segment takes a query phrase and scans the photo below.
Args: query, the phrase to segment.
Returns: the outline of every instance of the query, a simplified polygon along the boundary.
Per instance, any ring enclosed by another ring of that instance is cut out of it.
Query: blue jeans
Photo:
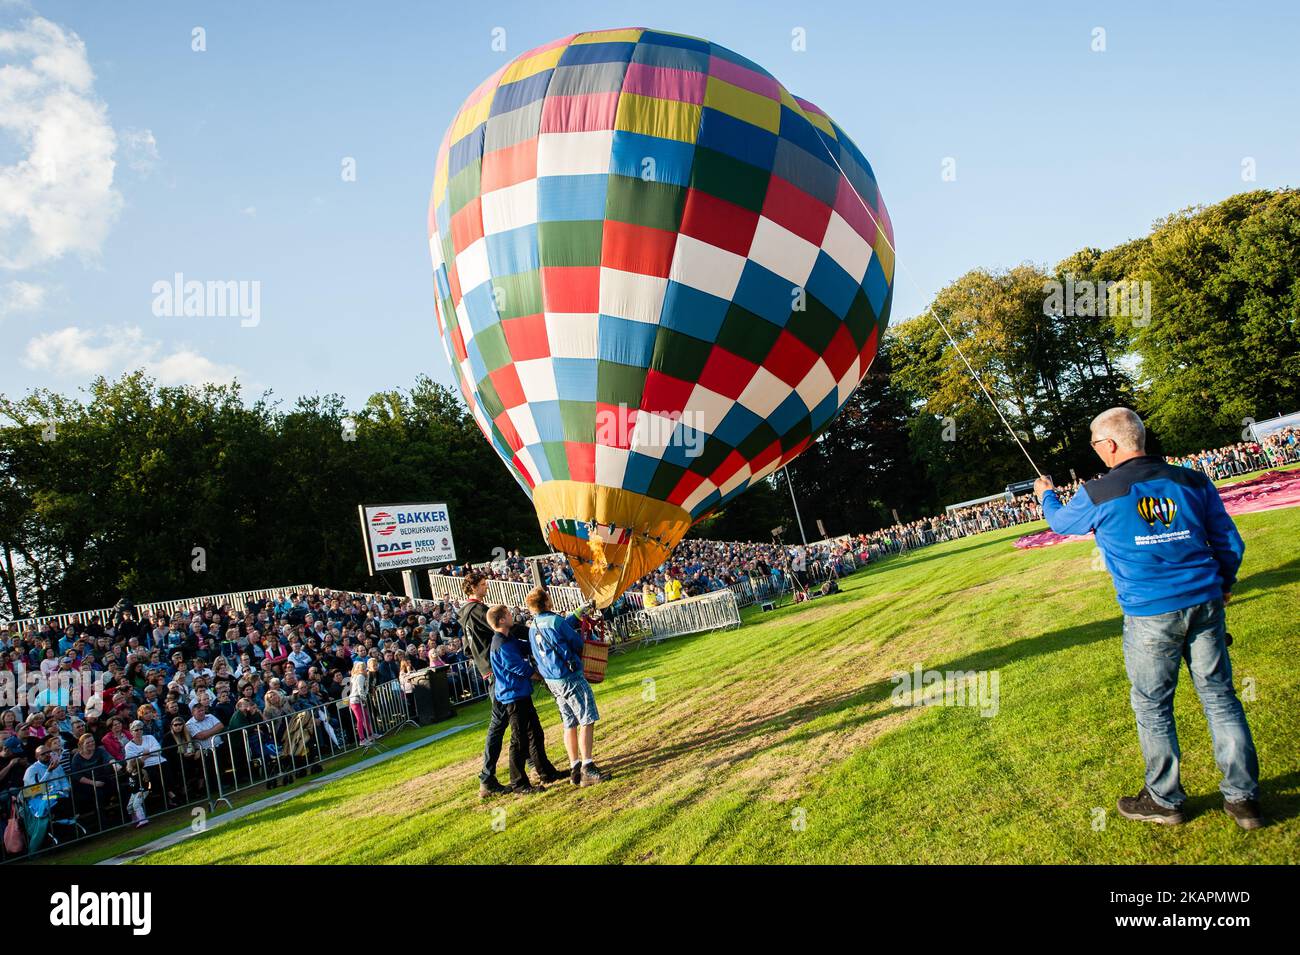
[[[1182,660],[1186,661],[1210,730],[1216,762],[1222,774],[1220,789],[1227,800],[1258,799],[1258,759],[1244,711],[1233,687],[1231,666],[1225,640],[1224,603],[1215,600],[1156,616],[1124,616],[1123,647],[1126,668],[1131,685],[1131,702],[1136,718],[1140,746],[1144,757],[1146,788],[1155,802],[1167,808],[1177,808],[1187,799],[1179,780],[1180,753],[1173,712],[1173,700]]]

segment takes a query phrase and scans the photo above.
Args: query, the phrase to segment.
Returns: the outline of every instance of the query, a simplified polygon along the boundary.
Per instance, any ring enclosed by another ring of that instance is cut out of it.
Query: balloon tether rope
[[[979,387],[1015,442],[1039,476],[1043,473],[1025,447],[1019,436],[1010,425],[999,406],[974,370],[965,353],[936,311],[930,306],[927,311],[935,320],[964,363],[971,377]],[[889,248],[894,257],[896,269],[900,267],[915,290],[924,298],[924,293],[919,284],[898,254],[888,234],[856,188],[832,150],[828,147],[827,154],[835,164],[855,197],[876,227],[877,233]]]

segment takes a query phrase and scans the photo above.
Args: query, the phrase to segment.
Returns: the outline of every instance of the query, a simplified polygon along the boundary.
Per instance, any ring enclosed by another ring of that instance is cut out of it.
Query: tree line
[[[776,527],[788,542],[800,536],[789,496],[792,481],[807,537],[863,531],[936,513],[947,504],[993,493],[1034,473],[999,417],[999,410],[1037,464],[1060,480],[1097,473],[1089,445],[1088,420],[1113,404],[1134,407],[1149,424],[1152,450],[1176,455],[1239,440],[1246,423],[1300,408],[1300,191],[1245,192],[1214,205],[1183,210],[1156,222],[1149,235],[1108,250],[1085,248],[1050,268],[1032,264],[969,271],[940,291],[924,313],[891,326],[870,372],[831,427],[798,460],[697,525],[692,535],[765,541]],[[40,389],[22,397],[0,396],[0,582],[9,616],[109,605],[122,593],[144,600],[296,582],[396,590],[400,581],[368,577],[356,511],[357,503],[445,498],[454,517],[458,554],[486,560],[498,547],[536,553],[543,546],[531,505],[489,447],[457,395],[424,377],[407,389],[378,392],[356,411],[336,395],[308,396],[285,408],[269,394],[248,402],[238,386],[161,387],[139,372],[93,382],[79,399]],[[941,327],[941,321],[971,363],[969,370]]]
[[[952,504],[998,492],[1011,483],[1033,477],[1033,469],[979,386],[981,382],[1037,465],[1060,481],[1097,474],[1101,467],[1090,447],[1088,423],[1100,411],[1119,404],[1136,409],[1148,426],[1150,451],[1178,455],[1241,441],[1249,423],[1300,410],[1300,191],[1286,189],[1241,193],[1212,206],[1185,209],[1156,222],[1148,236],[1108,249],[1084,248],[1050,268],[1030,264],[970,271],[941,290],[924,313],[893,325],[866,380],[825,435],[789,468],[809,538],[817,537],[812,522],[821,517],[829,534],[874,529],[933,514]],[[784,476],[778,474],[766,492],[746,494],[713,523],[729,534],[765,537],[771,527],[785,526],[787,541],[797,535]],[[945,325],[972,365],[969,371],[941,327]]]
[[[458,553],[483,560],[497,548],[539,550],[539,533],[532,507],[491,450],[456,394],[424,377],[408,390],[380,392],[351,413],[338,395],[308,396],[284,409],[268,395],[247,403],[237,384],[162,388],[138,371],[115,381],[96,380],[81,401],[40,389],[21,399],[0,398],[0,479],[0,577],[9,616],[106,606],[124,594],[140,601],[297,583],[401,591],[398,575],[369,578],[356,505],[445,498],[453,515]]]

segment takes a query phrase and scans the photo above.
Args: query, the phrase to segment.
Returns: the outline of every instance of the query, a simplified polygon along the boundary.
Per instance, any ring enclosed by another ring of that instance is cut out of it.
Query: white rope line
[[[974,370],[965,353],[935,310],[930,305],[925,312],[933,317],[965,365],[971,377],[979,387],[1015,442],[1039,476],[1043,474],[1023,444],[1019,436],[1010,425],[990,393]],[[827,152],[862,207],[876,227],[878,236],[882,239],[893,254],[895,265],[895,276],[900,267],[917,293],[924,301],[925,295],[919,284],[898,254],[886,231],[872,210],[866,203],[831,149],[827,147]]]

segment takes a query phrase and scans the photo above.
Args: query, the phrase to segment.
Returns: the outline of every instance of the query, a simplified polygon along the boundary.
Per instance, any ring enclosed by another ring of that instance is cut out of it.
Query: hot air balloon
[[[640,28],[574,34],[524,53],[483,82],[462,105],[439,147],[428,219],[439,330],[447,358],[476,422],[534,504],[544,539],[569,559],[581,587],[601,608],[666,558],[691,526],[794,458],[829,424],[867,372],[888,319],[894,268],[892,227],[869,163],[843,130],[813,104],[790,94],[771,74],[744,57],[703,39]]]

